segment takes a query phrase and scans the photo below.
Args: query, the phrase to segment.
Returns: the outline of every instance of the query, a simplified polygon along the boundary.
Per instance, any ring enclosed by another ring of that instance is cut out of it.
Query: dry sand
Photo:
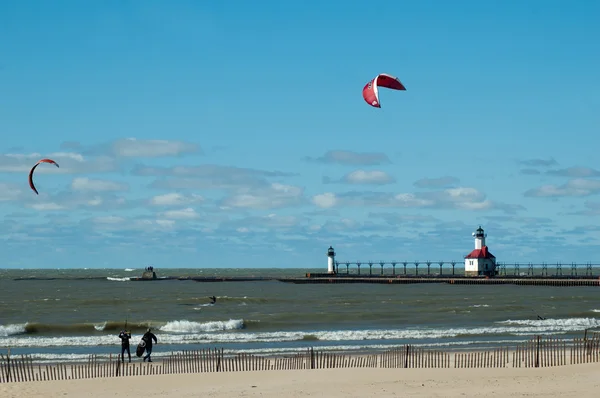
[[[600,397],[600,363],[542,368],[442,369],[387,369],[369,368],[244,372],[187,374],[146,376],[0,384],[0,397],[6,398],[63,397],[182,397],[260,397],[264,398],[321,397],[327,398],[344,397],[449,397],[578,397]]]

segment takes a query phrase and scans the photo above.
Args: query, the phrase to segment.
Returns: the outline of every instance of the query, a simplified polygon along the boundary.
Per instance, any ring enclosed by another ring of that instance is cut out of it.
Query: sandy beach
[[[260,397],[264,398],[299,397],[514,397],[597,397],[600,389],[600,363],[542,368],[454,369],[336,369],[215,373],[143,376],[18,383],[8,383],[0,385],[0,396],[7,398],[60,397],[102,397],[125,396],[162,397]]]

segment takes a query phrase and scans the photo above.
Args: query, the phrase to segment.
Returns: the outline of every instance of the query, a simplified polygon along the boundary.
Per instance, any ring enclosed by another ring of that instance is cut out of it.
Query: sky
[[[243,1],[37,1],[1,1],[0,7],[0,268],[119,267],[326,267],[326,249],[333,244],[339,261],[460,261],[475,247],[471,234],[480,224],[488,235],[487,244],[499,262],[600,262],[600,165],[598,159],[600,115],[600,24],[600,3],[591,0],[421,1]],[[381,72],[399,77],[407,91],[380,90],[381,109],[369,106],[361,96],[363,86]],[[38,196],[28,187],[27,172],[42,156],[54,159],[61,168],[43,163],[34,173]]]

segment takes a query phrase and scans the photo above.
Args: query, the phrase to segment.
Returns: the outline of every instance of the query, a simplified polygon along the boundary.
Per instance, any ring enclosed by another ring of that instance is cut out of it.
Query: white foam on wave
[[[193,333],[210,332],[243,329],[244,325],[244,320],[235,320],[231,319],[227,321],[214,321],[201,323],[184,320],[169,322],[158,329],[161,331],[176,333]]]
[[[95,324],[94,326],[95,330],[99,331],[103,331],[105,329],[107,322],[105,322],[101,324]]]
[[[126,272],[131,272],[136,270],[131,268],[127,268],[123,270]]]
[[[523,320],[508,320],[497,323],[502,324],[509,325],[528,326],[552,329],[566,329],[571,330],[575,328],[574,330],[600,326],[600,319],[594,318],[568,318],[564,319],[543,319],[531,320],[527,319]]]
[[[591,312],[600,313],[600,309],[592,309]]]
[[[117,277],[107,277],[107,280],[112,281],[116,281],[121,282],[130,281],[130,278],[128,277],[119,278]]]
[[[208,304],[201,304],[196,307],[192,308],[195,310],[201,310],[203,306],[204,307],[211,307],[215,305],[211,303],[206,303]]]
[[[11,324],[7,325],[0,325],[0,337],[6,337],[20,334],[25,333],[25,330],[26,324]]]
[[[600,319],[586,318],[538,320],[510,320],[499,322],[491,326],[463,328],[419,328],[376,330],[300,331],[242,332],[244,320],[215,321],[202,323],[183,320],[169,322],[155,328],[161,332],[157,336],[161,344],[211,344],[234,343],[268,343],[302,341],[308,335],[313,336],[322,342],[390,340],[416,340],[424,342],[434,340],[459,338],[467,339],[471,336],[531,336],[540,334],[557,335],[582,331],[587,328],[600,328]],[[61,337],[27,336],[7,333],[6,337],[0,338],[0,348],[17,347],[49,347],[115,345],[116,337],[113,333],[102,336]],[[25,325],[6,325],[4,331],[9,329],[22,333]],[[142,335],[134,335],[133,340],[139,339]]]

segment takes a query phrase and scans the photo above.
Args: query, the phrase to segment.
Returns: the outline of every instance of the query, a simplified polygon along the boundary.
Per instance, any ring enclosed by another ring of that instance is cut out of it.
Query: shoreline
[[[121,362],[117,354],[109,359],[91,355],[85,361],[55,362],[36,362],[29,356],[0,354],[0,383],[89,378],[101,376],[111,376],[184,373],[216,373],[260,370],[271,371],[286,369],[311,370],[341,368],[404,368],[454,369],[463,368],[524,368],[561,367],[587,363],[600,363],[600,337],[596,334],[589,340],[575,339],[571,345],[558,339],[540,337],[516,346],[489,349],[452,351],[407,345],[399,346],[386,351],[357,353],[320,351],[312,348],[290,355],[258,355],[245,353],[227,352],[222,348],[213,348],[201,350],[172,352],[165,356],[155,357],[151,363],[143,362],[141,357],[132,356],[132,362]]]

